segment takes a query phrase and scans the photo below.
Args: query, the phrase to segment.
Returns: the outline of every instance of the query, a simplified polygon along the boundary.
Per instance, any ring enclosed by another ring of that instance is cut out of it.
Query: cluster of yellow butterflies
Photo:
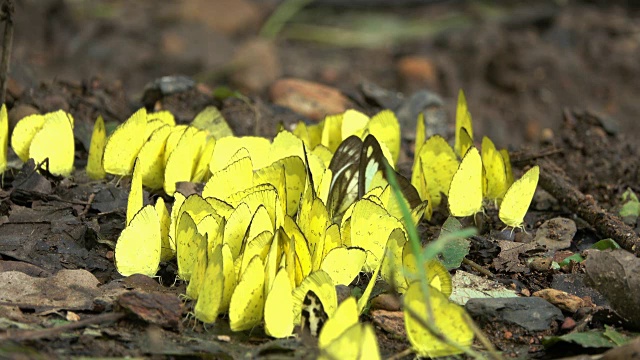
[[[441,136],[435,135],[424,141],[425,128],[424,119],[419,117],[417,126],[416,153],[413,166],[412,183],[418,191],[422,199],[428,200],[432,207],[438,206],[441,202],[442,193],[447,196],[450,215],[461,217],[470,216],[482,211],[484,200],[490,201],[499,206],[499,218],[507,225],[515,228],[522,227],[524,218],[533,197],[538,181],[539,169],[536,165],[528,171],[518,180],[514,182],[513,175],[508,152],[504,149],[498,151],[492,141],[487,137],[482,138],[481,153],[474,145],[471,118],[463,92],[460,91],[457,105],[456,118],[455,143],[453,149]]]
[[[25,117],[16,124],[11,137],[11,145],[14,151],[21,160],[25,162],[31,158],[38,164],[48,159],[48,168],[49,172],[56,175],[68,176],[72,173],[75,153],[73,128],[74,120],[71,114],[61,110],[42,115],[36,114]],[[8,120],[5,104],[0,111],[0,153],[0,172],[5,171],[7,164]]]
[[[126,276],[137,273],[154,276],[161,261],[177,260],[179,278],[188,282],[187,296],[195,301],[194,316],[204,323],[214,323],[220,314],[228,314],[232,331],[247,330],[263,323],[266,333],[274,337],[288,337],[299,323],[317,337],[322,356],[329,358],[379,358],[378,349],[372,327],[358,323],[378,276],[397,287],[404,296],[406,329],[411,345],[420,356],[441,356],[459,353],[459,349],[444,342],[423,325],[428,322],[457,344],[468,347],[474,338],[462,308],[450,302],[451,278],[442,264],[434,260],[425,265],[430,286],[428,310],[417,274],[417,264],[409,248],[400,202],[411,208],[413,224],[430,215],[446,194],[452,216],[469,216],[482,211],[484,199],[500,205],[499,218],[509,226],[520,227],[538,181],[538,167],[534,167],[514,183],[507,151],[498,151],[488,138],[483,138],[481,154],[473,145],[471,118],[461,91],[457,108],[455,148],[451,148],[443,138],[436,135],[424,141],[424,120],[418,121],[415,162],[411,182],[395,172],[403,195],[397,201],[387,180],[386,166],[393,168],[400,154],[400,126],[393,112],[385,110],[370,118],[354,110],[332,116],[313,126],[300,122],[292,132],[282,130],[272,141],[258,137],[236,137],[215,107],[206,108],[188,125],[176,125],[172,114],[165,111],[150,113],[141,108],[107,137],[102,117],[95,122],[86,171],[89,176],[98,180],[108,174],[132,177],[125,227],[116,243],[115,258],[117,270]],[[73,170],[73,117],[62,111],[22,118],[10,138],[13,149],[23,161],[33,157],[38,162],[48,158],[50,173],[68,176]],[[372,280],[358,301],[351,297],[338,306],[335,285],[349,285],[361,271],[373,272]],[[144,205],[142,188],[161,189],[175,198],[170,212],[161,197],[154,205]],[[202,195],[185,196],[175,190],[177,182],[206,182]],[[6,135],[0,140],[0,171],[6,164]],[[0,111],[0,136],[7,125],[5,106]],[[318,314],[326,314],[327,320],[318,319]]]

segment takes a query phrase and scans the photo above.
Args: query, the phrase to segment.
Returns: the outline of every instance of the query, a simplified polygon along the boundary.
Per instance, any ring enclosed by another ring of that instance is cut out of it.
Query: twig
[[[13,0],[5,0],[2,5],[1,9],[2,13],[2,19],[5,23],[5,28],[2,47],[2,58],[0,64],[0,104],[4,104],[6,101],[6,92],[9,74],[10,62],[13,38],[14,24],[14,14],[15,10]]]
[[[91,193],[87,201],[87,203],[85,207],[80,215],[83,219],[87,215],[95,198],[96,194],[95,193]]]
[[[59,326],[51,328],[33,331],[6,332],[6,334],[0,335],[0,343],[6,341],[16,341],[16,342],[28,340],[35,340],[45,338],[50,338],[69,331],[85,327],[91,325],[111,322],[116,321],[124,317],[125,313],[108,313],[99,315],[93,317]]]
[[[632,229],[618,218],[600,207],[594,198],[581,192],[568,178],[566,174],[556,163],[549,159],[545,158],[541,158],[534,162],[540,166],[540,186],[557,199],[562,205],[566,206],[573,212],[593,226],[601,235],[611,238],[617,242],[622,248],[633,253],[637,256],[640,256],[640,239]]]
[[[464,258],[462,262],[467,265],[471,267],[475,270],[484,275],[490,278],[494,278],[496,276],[495,275],[485,268],[471,260]]]

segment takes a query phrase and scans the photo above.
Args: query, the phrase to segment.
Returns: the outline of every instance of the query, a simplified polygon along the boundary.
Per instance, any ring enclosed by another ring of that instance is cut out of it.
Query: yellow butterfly
[[[330,276],[326,272],[319,270],[312,273],[303,280],[298,287],[294,289],[293,293],[294,301],[294,320],[297,324],[300,320],[303,309],[308,311],[309,309],[305,303],[305,299],[310,289],[316,296],[322,306],[323,310],[329,317],[333,315],[337,307],[337,296],[335,288]],[[320,329],[317,328],[314,337],[318,334]],[[309,314],[305,317],[309,320]],[[301,326],[308,325],[310,324],[301,324]]]
[[[133,173],[131,181],[131,185],[128,197],[126,213],[126,225],[128,225],[131,221],[135,215],[143,206],[143,189],[142,184],[141,171],[139,165],[139,161],[137,158],[134,164]]]
[[[456,114],[455,142],[454,149],[457,155],[461,157],[466,153],[468,146],[473,144],[473,132],[471,115],[468,109],[466,99],[463,91],[461,89],[459,92]],[[462,133],[462,129],[466,129],[466,134]]]
[[[483,188],[483,171],[482,162],[480,154],[476,148],[472,147],[466,153],[452,179],[448,194],[449,208],[451,215],[461,217],[474,215],[482,210]]]
[[[159,121],[164,124],[171,126],[175,126],[176,124],[174,115],[169,111],[167,110],[163,110],[154,112],[147,114],[147,122],[149,123],[153,121]]]
[[[421,324],[428,323],[437,329],[444,336],[463,347],[467,347],[472,344],[474,336],[473,332],[467,322],[464,309],[458,305],[449,301],[446,296],[432,286],[429,291],[429,299],[426,298],[422,291],[420,282],[414,282],[409,287],[404,296],[405,327],[407,331],[407,336],[414,350],[419,356],[430,357],[438,357],[459,354],[460,350],[442,341],[428,329]],[[431,305],[432,311],[427,311],[427,301]]]
[[[223,296],[225,280],[223,270],[223,266],[224,260],[222,254],[222,245],[218,245],[214,249],[209,257],[203,279],[194,310],[195,318],[207,324],[215,322],[222,309]]]
[[[191,123],[192,126],[207,132],[209,136],[218,139],[234,135],[233,132],[219,110],[214,106],[208,106],[197,114]]]
[[[331,278],[335,285],[343,285],[348,286],[358,275],[360,271],[365,264],[367,255],[364,249],[354,247],[350,248],[344,247],[335,247],[323,257],[320,269],[326,272]]]
[[[171,222],[171,216],[167,209],[163,198],[159,197],[156,202],[155,206],[156,212],[158,215],[161,227],[161,261],[167,261],[173,259],[175,256],[175,248],[176,247],[172,248],[169,234],[170,230]]]
[[[102,161],[106,140],[106,132],[103,117],[99,115],[96,121],[95,121],[91,139],[86,170],[87,175],[92,179],[102,179],[105,177],[106,173],[103,167]]]
[[[133,165],[138,153],[147,139],[146,135],[147,113],[145,109],[141,108],[128,119],[124,123],[120,124],[107,140],[104,151],[103,160],[103,166],[106,172],[112,174],[122,176],[130,175],[133,169]]]
[[[539,177],[539,167],[535,166],[529,170],[518,180],[514,182],[505,194],[499,210],[499,218],[508,226],[515,228],[519,227],[522,228],[525,215],[533,198]]]
[[[379,359],[380,357],[378,346],[375,334],[373,330],[369,324],[358,324],[359,313],[354,297],[349,297],[340,304],[333,316],[326,321],[320,332],[318,339],[318,346],[320,349],[320,354],[319,359]]]
[[[71,115],[61,110],[55,112],[44,114],[45,122],[41,129],[34,135],[29,147],[29,157],[34,159],[37,164],[49,158],[49,172],[56,175],[69,176],[73,170],[73,166],[75,153],[75,143],[73,133],[73,119]],[[56,143],[56,147],[51,145]]]
[[[165,164],[163,160],[165,151],[166,142],[168,137],[171,132],[171,126],[163,125],[153,132],[141,148],[137,156],[140,162],[139,166],[141,172],[142,184],[152,189],[162,189],[164,182]]]
[[[358,323],[345,330],[338,338],[321,350],[321,353],[318,359],[357,359],[359,360],[380,359],[379,350],[374,329],[370,324],[362,324]]]
[[[205,273],[208,266],[208,244],[207,237],[202,235],[200,232],[196,232],[191,240],[190,238],[191,246],[195,247],[195,258],[190,272],[189,281],[186,290],[186,296],[190,299],[197,300],[199,296],[200,291],[206,280]],[[179,249],[178,247],[179,255],[182,248],[182,243],[179,243]]]
[[[255,170],[263,167],[269,165],[269,161],[270,143],[267,139],[259,137],[234,137],[230,136],[217,140],[209,165],[209,169],[212,174],[225,167],[230,163],[230,159],[242,148],[247,149],[252,161]]]
[[[115,262],[117,270],[121,275],[126,276],[137,274],[141,274],[149,276],[154,276],[159,268],[161,249],[161,238],[160,221],[153,205],[147,205],[139,211],[121,233],[117,241],[115,251]]]
[[[359,247],[369,252],[366,258],[366,262],[364,267],[364,271],[373,271],[378,267],[382,259],[388,238],[394,229],[403,228],[402,222],[388,213],[381,205],[377,204],[370,198],[365,198],[357,202],[354,207],[351,218],[350,246]]]
[[[209,170],[209,165],[215,146],[217,140],[213,137],[209,137],[202,151],[195,170],[192,182],[202,182],[206,181],[210,178],[211,174]]]
[[[7,165],[8,131],[8,117],[6,107],[4,103],[0,109],[0,176],[6,169]]]
[[[243,273],[232,295],[229,310],[229,316],[231,331],[237,331],[247,330],[259,325],[263,318],[264,306],[264,266],[259,256],[254,256]]]
[[[503,156],[499,153],[494,144],[486,135],[482,140],[481,156],[484,169],[486,188],[484,192],[484,197],[489,200],[497,202],[501,201],[509,186],[507,178],[507,171]]]
[[[173,151],[169,156],[166,163],[164,177],[164,190],[168,195],[172,195],[175,191],[177,182],[186,181],[191,181],[200,157],[201,152],[206,143],[206,133],[193,127],[188,127],[184,132]]]
[[[269,335],[276,338],[282,338],[290,336],[294,329],[293,306],[293,300],[291,284],[286,269],[283,267],[277,272],[271,288],[268,292],[265,303],[264,310],[265,332]]]
[[[22,118],[15,126],[11,136],[11,146],[14,151],[23,162],[27,162],[30,157],[29,154],[29,149],[34,136],[40,131],[46,121],[44,116],[39,114],[34,114]]]
[[[213,173],[205,185],[203,192],[203,197],[212,197],[224,200],[228,198],[232,194],[249,189],[254,186],[253,175],[253,165],[250,157],[246,156]]]

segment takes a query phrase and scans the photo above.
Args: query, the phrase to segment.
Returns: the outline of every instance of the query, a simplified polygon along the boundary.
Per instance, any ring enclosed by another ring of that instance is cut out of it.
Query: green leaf
[[[609,239],[604,239],[597,242],[591,246],[591,248],[601,250],[605,250],[609,249],[613,250],[621,248],[619,244],[617,244],[613,239],[607,238]]]
[[[605,329],[606,329],[603,334],[606,337],[612,341],[617,345],[622,345],[628,342],[630,339],[626,336],[616,331],[614,327],[605,325]]]
[[[548,337],[544,338],[542,342],[545,347],[550,347],[560,342],[573,343],[585,348],[611,348],[617,346],[617,344],[606,336],[605,336],[603,331],[591,331],[593,332],[570,333],[565,335]]]
[[[631,189],[627,189],[622,196],[622,205],[619,211],[619,215],[624,219],[629,219],[630,223],[634,223],[640,215],[640,202],[635,193]]]
[[[470,241],[465,238],[460,238],[456,237],[448,241],[441,254],[443,263],[448,270],[459,268],[465,256],[468,255],[470,247]],[[461,223],[455,217],[449,217],[443,224],[439,238],[448,235],[459,234],[462,229]]]
[[[578,253],[572,255],[567,257],[558,264],[561,266],[566,266],[570,265],[570,261],[573,261],[577,263],[581,263],[585,259]]]

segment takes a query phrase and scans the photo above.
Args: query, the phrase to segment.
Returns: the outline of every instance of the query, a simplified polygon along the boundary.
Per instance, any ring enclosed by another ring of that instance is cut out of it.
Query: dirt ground
[[[341,1],[319,0],[286,19],[281,29],[271,15],[283,6],[280,1],[221,0],[157,1],[16,1],[16,22],[8,101],[13,120],[31,111],[70,110],[77,121],[76,138],[87,149],[91,127],[99,112],[112,124],[124,120],[136,107],[163,105],[185,123],[206,104],[217,104],[238,135],[274,135],[280,122],[287,126],[298,120],[316,121],[311,114],[301,114],[274,104],[280,100],[271,87],[281,78],[304,79],[324,84],[342,92],[353,106],[372,114],[384,106],[362,87],[370,82],[405,100],[422,89],[440,95],[447,118],[442,135],[451,135],[457,94],[463,88],[473,117],[476,141],[487,135],[499,146],[516,151],[511,156],[518,176],[527,165],[539,164],[547,176],[541,176],[541,189],[526,220],[533,232],[546,220],[559,216],[574,219],[579,227],[568,254],[578,253],[597,240],[610,237],[633,252],[639,227],[628,227],[607,215],[618,207],[621,194],[628,188],[640,193],[640,159],[638,147],[640,101],[640,16],[633,2],[561,1],[479,3],[462,1],[401,0],[394,6],[378,0]],[[180,319],[164,322],[104,317],[86,326],[64,332],[0,343],[0,358],[48,358],[78,356],[123,356],[233,358],[250,356],[276,358],[312,357],[315,353],[294,339],[271,341],[259,331],[235,334],[224,324],[205,331],[200,324]],[[78,173],[73,184],[57,183],[56,198],[34,198],[33,193],[9,194],[7,185],[0,194],[0,223],[33,224],[62,215],[80,219],[78,223],[65,222],[65,245],[81,237],[84,244],[69,245],[68,253],[40,251],[37,259],[26,260],[24,252],[0,247],[2,266],[54,273],[62,269],[87,269],[104,285],[119,277],[112,263],[113,251],[106,239],[115,239],[123,226],[123,199],[126,207],[126,184],[104,186],[111,192],[99,216],[79,204],[61,206],[60,199],[84,200],[96,188]],[[486,328],[490,340],[508,357],[554,358],[593,350],[546,351],[540,344],[541,334],[515,334],[508,328]],[[488,240],[500,234],[496,211],[489,212],[468,258],[488,269],[501,250]],[[510,271],[501,269],[494,275],[524,294],[551,287],[552,273],[543,271]],[[63,322],[66,311],[1,307],[0,318],[35,326]],[[186,91],[158,94],[150,83],[166,75],[186,75],[198,83]],[[112,286],[171,295],[184,292],[184,286],[163,286],[152,280],[131,278]],[[408,347],[407,341],[390,332],[377,331],[383,357],[395,356]],[[84,315],[109,316],[113,302],[105,300],[106,310],[83,304],[64,308]],[[252,106],[236,98],[213,98],[210,93],[224,85],[249,97]],[[437,218],[422,227],[425,239],[435,238],[444,219]],[[163,285],[173,284],[175,265],[169,264],[160,273]],[[410,164],[412,152],[409,135],[406,140],[404,162]],[[584,273],[579,264],[556,273]],[[86,160],[86,151],[79,146],[77,168]],[[18,172],[6,175],[5,184],[21,177]],[[593,321],[592,328],[603,328],[605,322]],[[8,207],[23,206],[18,214]],[[405,124],[412,132],[416,122]],[[462,269],[474,271],[468,263]]]

